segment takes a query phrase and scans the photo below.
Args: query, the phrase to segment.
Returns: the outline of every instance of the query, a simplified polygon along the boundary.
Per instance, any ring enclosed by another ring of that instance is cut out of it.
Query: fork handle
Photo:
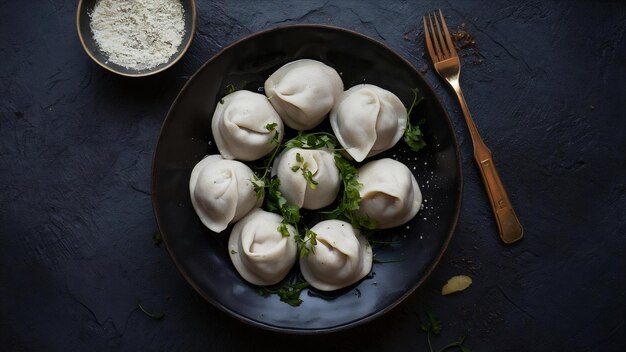
[[[493,162],[491,153],[484,143],[479,143],[485,148],[478,152],[475,151],[474,156],[479,168],[498,227],[501,240],[506,244],[510,244],[520,240],[523,236],[523,228],[512,206]]]
[[[457,80],[456,82],[449,82],[456,93],[469,129],[473,144],[474,152],[474,158],[479,168],[486,190],[498,227],[501,240],[507,244],[511,244],[519,240],[523,237],[523,228],[512,206],[493,162],[492,157],[492,153],[483,141],[474,123]]]

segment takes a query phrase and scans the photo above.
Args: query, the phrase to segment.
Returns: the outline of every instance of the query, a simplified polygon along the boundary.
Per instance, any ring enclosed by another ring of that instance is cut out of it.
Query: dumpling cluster
[[[363,185],[359,191],[361,198],[359,211],[375,221],[377,229],[385,229],[395,227],[406,223],[416,215],[421,206],[422,200],[422,194],[414,176],[404,164],[392,159],[385,158],[367,163],[359,169],[357,180]]]
[[[282,216],[259,209],[262,203],[255,191],[255,174],[243,161],[254,161],[271,153],[284,136],[285,125],[300,132],[317,126],[328,116],[335,136],[345,151],[357,162],[392,148],[404,134],[408,118],[404,105],[396,95],[375,85],[359,84],[345,91],[342,79],[335,69],[319,61],[303,59],[286,64],[274,72],[264,83],[265,95],[243,90],[225,95],[216,106],[211,123],[213,137],[220,154],[207,156],[192,169],[189,186],[192,204],[203,225],[218,234],[234,223],[227,245],[233,265],[242,278],[255,285],[273,285],[283,280],[296,262],[298,248],[296,239],[299,235],[294,227],[285,223]],[[338,220],[325,220],[310,228],[317,235],[313,250],[299,259],[299,265],[304,278],[315,288],[325,291],[337,290],[355,284],[371,271],[373,259],[372,250],[366,238],[349,223]],[[315,210],[329,206],[336,200],[342,181],[333,150],[321,149],[286,148],[275,159],[270,174],[280,180],[279,190],[288,203],[304,209]],[[421,205],[422,195],[413,174],[402,163],[389,159],[368,162],[360,168],[357,181],[363,186],[358,190],[361,197],[360,212],[375,221],[379,229],[395,227],[405,223],[415,216]]]
[[[279,232],[278,228],[282,221],[282,217],[276,214],[259,209],[256,209],[235,224],[229,238],[228,247],[233,264],[241,276],[250,283],[258,285],[274,285],[284,278],[296,261],[297,247],[295,239],[297,235],[295,228],[290,225],[286,225],[290,236],[286,237]]]
[[[318,223],[310,229],[317,234],[316,239],[317,243],[312,252],[300,259],[300,266],[304,279],[317,289],[325,291],[332,291],[346,287],[360,280],[368,274],[372,268],[373,256],[371,247],[366,239],[348,222],[337,220],[327,220]]]
[[[212,231],[220,234],[229,224],[237,221],[253,209],[260,206],[262,202],[257,196],[251,181],[255,175],[248,166],[241,162],[233,160],[227,160],[218,155],[210,155],[201,160],[193,169],[191,173],[189,187],[192,205],[203,224]]]
[[[272,175],[278,177],[280,181],[279,189],[288,202],[301,208],[315,210],[331,204],[335,200],[339,190],[340,182],[339,172],[334,160],[334,156],[332,152],[322,149],[310,149],[292,148],[286,150],[276,158],[272,170]],[[315,188],[311,187],[304,174],[310,172],[311,181],[315,183]]]
[[[335,69],[319,61],[307,59],[303,59],[288,63],[280,68],[267,79],[264,86],[265,93],[278,113],[283,119],[286,125],[296,130],[307,130],[313,128],[323,121],[334,105],[344,88],[341,78]]]
[[[407,112],[401,100],[394,94],[382,88],[369,84],[360,84],[349,89],[343,93],[330,113],[330,120],[332,128],[337,138],[348,154],[358,162],[362,161],[367,157],[378,154],[393,147],[403,135],[407,124]]]
[[[279,143],[283,136],[283,122],[264,95],[243,90],[226,95],[217,105],[212,120],[212,132],[217,147],[221,155],[226,159],[234,159],[248,161],[258,159],[270,152],[276,146],[270,142],[278,132]],[[274,125],[273,129],[267,129],[267,125]]]

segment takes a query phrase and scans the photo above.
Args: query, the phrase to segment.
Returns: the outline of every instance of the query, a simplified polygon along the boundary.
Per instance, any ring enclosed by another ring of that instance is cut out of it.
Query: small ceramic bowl
[[[196,9],[195,0],[180,0],[184,11],[184,25],[185,31],[183,39],[176,52],[168,61],[153,68],[140,70],[128,68],[109,61],[107,55],[101,50],[96,41],[90,26],[90,16],[98,0],[79,0],[76,15],[76,23],[78,35],[85,52],[99,65],[110,71],[120,75],[134,77],[141,77],[151,75],[165,70],[175,64],[185,54],[191,43],[195,33],[196,25]]]

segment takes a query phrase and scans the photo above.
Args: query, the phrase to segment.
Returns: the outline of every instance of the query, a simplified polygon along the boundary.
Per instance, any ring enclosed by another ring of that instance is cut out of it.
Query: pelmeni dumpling
[[[265,82],[264,86],[265,92],[272,105],[281,117],[286,125],[297,130],[308,130],[318,125],[327,115],[343,91],[343,83],[336,70],[319,61],[307,59],[300,59],[286,64],[273,73]]]
[[[255,175],[248,166],[239,161],[223,159],[221,155],[210,155],[201,160],[192,170],[189,186],[192,204],[197,214],[204,225],[216,233],[223,231],[229,224],[238,220],[255,208],[261,205],[263,199],[258,199],[251,181]]]
[[[408,168],[400,162],[387,158],[368,162],[358,170],[358,180],[362,185],[359,191],[361,198],[360,211],[376,222],[376,227],[380,229],[392,228],[403,224],[412,219],[421,207],[422,199],[422,194],[414,176]]]
[[[300,259],[300,266],[302,274],[306,281],[319,290],[328,291],[340,289],[355,283],[367,275],[372,268],[373,256],[371,247],[365,237],[360,235],[359,231],[352,227],[350,223],[338,220],[325,220],[312,227],[311,231],[315,232],[317,244],[314,246],[314,250]]]
[[[331,204],[336,198],[339,189],[340,183],[339,171],[335,164],[333,152],[323,149],[311,149],[291,148],[284,151],[275,159],[272,171],[272,176],[277,176],[280,181],[280,185],[279,189],[288,202],[301,208],[315,210]],[[314,190],[310,185],[304,175],[310,172],[311,180],[317,183]]]
[[[270,142],[278,132],[279,143],[283,136],[283,125],[282,121],[272,106],[264,95],[244,90],[240,90],[227,95],[217,105],[212,120],[212,129],[214,140],[221,155],[226,159],[234,159],[248,161],[258,159],[267,154],[276,146]],[[267,125],[275,125],[273,130],[267,129]]]
[[[255,209],[234,225],[229,238],[228,247],[231,259],[236,269],[245,280],[256,285],[274,285],[283,279],[294,264],[297,256],[296,231],[292,225],[286,225],[291,236],[285,237],[277,230],[283,218],[276,214],[259,209]]]
[[[360,84],[349,89],[342,94],[330,113],[331,126],[337,138],[348,154],[358,162],[362,161],[367,157],[375,155],[393,147],[403,135],[407,122],[407,112],[401,100],[394,94],[386,90],[371,84]]]

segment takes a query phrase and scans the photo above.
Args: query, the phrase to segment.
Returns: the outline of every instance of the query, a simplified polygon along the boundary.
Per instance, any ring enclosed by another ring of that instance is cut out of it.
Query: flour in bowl
[[[175,54],[182,41],[185,34],[183,8],[179,0],[99,0],[96,4],[91,15],[91,29],[97,43],[110,62],[134,70],[144,70],[151,69],[168,62],[171,57]]]

